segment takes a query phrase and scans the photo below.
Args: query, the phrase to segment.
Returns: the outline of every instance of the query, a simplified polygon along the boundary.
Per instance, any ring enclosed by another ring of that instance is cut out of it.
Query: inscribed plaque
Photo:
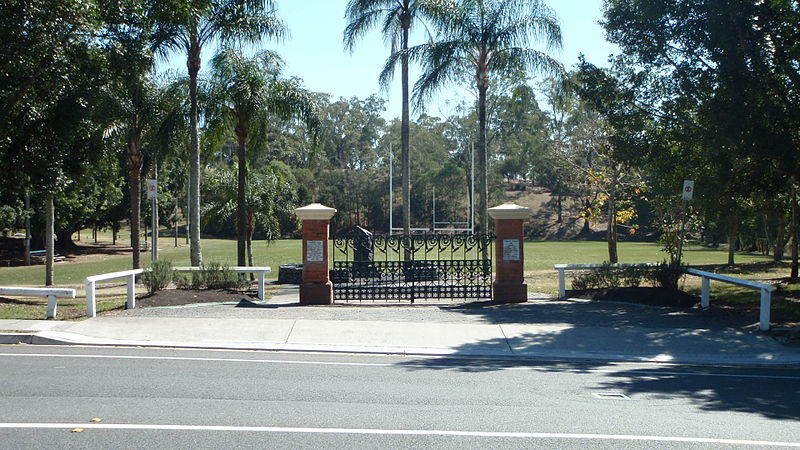
[[[508,261],[520,261],[519,239],[503,239],[503,260]]]
[[[307,262],[323,262],[323,240],[307,240],[307,253],[306,258]]]

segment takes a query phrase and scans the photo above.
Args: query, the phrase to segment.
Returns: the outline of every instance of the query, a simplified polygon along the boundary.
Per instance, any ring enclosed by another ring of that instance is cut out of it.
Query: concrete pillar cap
[[[313,203],[306,206],[294,209],[295,213],[300,220],[330,220],[337,211],[335,208],[331,208],[318,203]]]
[[[496,220],[501,219],[525,219],[531,215],[531,208],[524,207],[511,203],[504,203],[504,204],[488,209],[488,212],[491,217]]]

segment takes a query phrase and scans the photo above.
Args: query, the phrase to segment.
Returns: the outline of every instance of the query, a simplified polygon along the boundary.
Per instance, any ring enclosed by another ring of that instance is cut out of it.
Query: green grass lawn
[[[68,261],[56,263],[54,267],[56,286],[74,286],[81,285],[87,276],[131,269],[131,255],[115,255],[113,256],[94,256],[89,260],[80,262]],[[277,269],[280,264],[300,261],[301,255],[301,240],[279,240],[268,245],[263,241],[253,243],[254,261],[256,265],[264,265],[273,267],[272,278],[277,278]],[[43,285],[45,277],[44,264],[23,267],[0,267],[0,285],[7,286],[11,285],[18,286],[24,285],[37,286]],[[203,259],[206,263],[214,261],[236,266],[236,244],[235,240],[203,239],[202,244]],[[178,247],[174,247],[171,240],[162,238],[159,243],[159,258],[171,261],[175,266],[186,266],[190,264],[188,246],[181,242]],[[149,266],[150,260],[150,252],[142,252],[141,259],[143,267]]]
[[[601,263],[607,259],[607,247],[605,242],[525,242],[525,271],[552,271],[554,263]],[[131,269],[131,255],[116,255],[111,256],[95,256],[85,262],[67,261],[55,264],[55,281],[58,286],[80,286],[86,276]],[[268,245],[263,241],[253,242],[254,261],[256,265],[272,266],[273,270],[270,278],[276,279],[279,264],[302,262],[301,240],[277,240]],[[42,286],[45,276],[43,264],[24,267],[0,267],[0,285],[29,286]],[[620,243],[618,252],[620,261],[624,263],[647,262],[661,262],[666,255],[654,243]],[[235,240],[203,239],[202,244],[203,260],[208,263],[213,261],[236,265],[236,244]],[[727,252],[721,249],[712,249],[688,245],[684,253],[684,261],[691,265],[721,265],[727,261]],[[171,239],[161,237],[159,244],[159,258],[171,261],[175,265],[189,265],[189,247],[179,239],[179,247],[174,247]],[[769,257],[746,253],[737,253],[737,263],[769,261]],[[142,265],[147,266],[150,261],[150,253],[142,252]]]

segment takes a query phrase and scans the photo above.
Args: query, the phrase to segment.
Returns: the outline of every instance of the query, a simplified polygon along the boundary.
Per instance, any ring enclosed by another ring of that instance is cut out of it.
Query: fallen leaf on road
[[[70,431],[74,433],[79,433],[84,431],[84,429],[82,428],[75,428]]]
[[[89,421],[92,422],[100,422],[103,420],[100,418],[93,418]]]

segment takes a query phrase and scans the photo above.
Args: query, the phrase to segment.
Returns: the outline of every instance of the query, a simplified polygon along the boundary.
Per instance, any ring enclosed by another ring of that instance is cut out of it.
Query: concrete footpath
[[[246,302],[177,308],[144,308],[78,321],[0,320],[0,344],[63,344],[329,352],[338,352],[507,358],[580,359],[611,361],[642,361],[742,365],[800,365],[800,347],[783,346],[769,335],[757,331],[755,326],[743,326],[741,321],[706,311],[684,311],[608,303],[583,304],[533,297],[528,303],[515,305],[480,304],[443,306],[354,306],[298,307],[290,290],[264,304]]]

